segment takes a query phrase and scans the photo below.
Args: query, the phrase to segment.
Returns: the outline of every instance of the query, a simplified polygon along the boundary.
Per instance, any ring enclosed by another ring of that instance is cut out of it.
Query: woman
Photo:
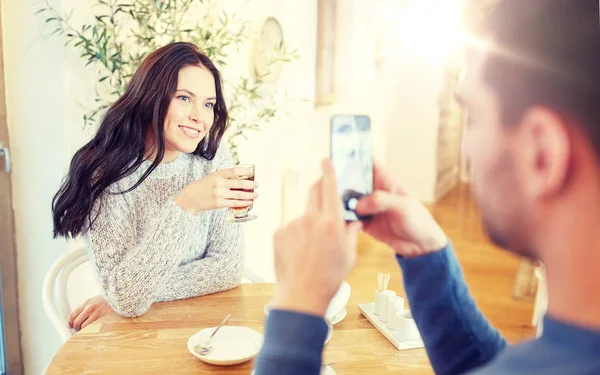
[[[225,147],[219,147],[227,122],[227,111],[223,96],[219,73],[209,58],[188,43],[173,43],[157,50],[146,58],[131,79],[126,91],[108,110],[94,138],[74,155],[68,175],[53,201],[54,235],[68,237],[83,235],[90,253],[90,257],[101,282],[106,300],[97,297],[91,302],[97,307],[86,313],[74,311],[79,320],[75,328],[83,327],[107,311],[106,303],[121,316],[134,317],[145,313],[154,302],[187,298],[227,290],[240,284],[243,270],[243,240],[240,225],[226,222],[227,207],[246,207],[258,196],[252,192],[234,191],[230,189],[256,189],[256,182],[236,179],[238,175],[248,174],[243,168],[230,168],[232,161]]]

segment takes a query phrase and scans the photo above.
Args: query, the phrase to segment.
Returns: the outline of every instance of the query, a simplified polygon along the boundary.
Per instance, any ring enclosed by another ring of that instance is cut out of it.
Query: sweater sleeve
[[[244,263],[244,238],[241,224],[225,222],[228,213],[228,209],[219,209],[204,213],[208,219],[203,225],[209,225],[209,239],[204,257],[179,267],[167,281],[157,297],[157,301],[166,301],[187,298],[215,293],[230,289],[239,285],[242,279]],[[222,146],[217,149],[214,159],[204,166],[205,170],[197,170],[197,180],[219,169],[233,166],[234,162],[227,147]]]
[[[168,200],[158,211],[141,235],[137,236],[135,224],[135,209],[126,198],[126,194],[105,194],[100,198],[92,215],[93,223],[85,232],[84,236],[96,270],[104,290],[109,305],[119,314],[126,317],[133,317],[141,315],[147,311],[155,300],[158,292],[176,270],[181,260],[183,250],[190,247],[190,237],[187,233],[194,227],[194,217],[180,209],[172,200]]]
[[[244,239],[241,225],[236,223],[229,223],[225,221],[227,213],[226,209],[215,210],[212,216],[209,233],[210,237],[204,258],[200,259],[179,267],[168,280],[157,298],[158,301],[164,301],[187,298],[219,292],[233,288],[240,284],[243,272],[244,258]]]
[[[407,259],[397,257],[402,270],[405,289],[413,317],[418,326],[430,360],[436,374],[463,374],[487,363],[506,347],[506,343],[497,330],[492,327],[477,307],[465,283],[462,272],[452,247],[448,245],[445,249],[424,256]]]

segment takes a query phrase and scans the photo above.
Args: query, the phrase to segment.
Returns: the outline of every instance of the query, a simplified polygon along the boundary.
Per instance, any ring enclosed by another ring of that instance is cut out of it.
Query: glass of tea
[[[234,222],[238,223],[251,221],[257,218],[257,215],[253,214],[250,214],[250,212],[253,207],[253,203],[245,207],[227,208],[231,214],[226,220],[229,222]],[[255,175],[255,166],[252,164],[241,164],[236,167],[239,167],[250,170],[250,174],[242,175],[237,176],[237,179],[245,180],[254,181]],[[254,192],[254,189],[230,189],[234,191]]]

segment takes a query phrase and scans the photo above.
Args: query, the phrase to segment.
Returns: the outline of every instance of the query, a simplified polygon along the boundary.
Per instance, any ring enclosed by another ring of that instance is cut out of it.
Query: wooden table
[[[187,350],[187,339],[201,329],[216,326],[228,312],[232,314],[229,325],[243,325],[263,333],[265,317],[263,307],[273,298],[274,284],[243,284],[237,288],[223,293],[184,300],[156,304],[143,316],[132,319],[126,319],[114,314],[104,317],[72,337],[56,354],[49,366],[47,374],[196,374],[250,374],[253,362],[226,367],[208,365],[192,356]],[[337,374],[433,374],[424,349],[398,351],[359,313],[358,304],[372,301],[371,296],[354,291],[347,306],[348,316],[335,326],[333,336],[325,347],[324,363],[331,363]]]

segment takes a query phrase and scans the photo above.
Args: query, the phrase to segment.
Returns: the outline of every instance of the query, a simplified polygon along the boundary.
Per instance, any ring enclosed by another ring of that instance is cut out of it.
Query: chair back
[[[63,341],[66,342],[74,333],[68,325],[68,321],[71,311],[71,307],[69,303],[67,288],[68,281],[73,271],[81,265],[89,260],[85,247],[83,247],[68,252],[60,257],[52,266],[48,272],[43,283],[42,298],[45,311]]]

